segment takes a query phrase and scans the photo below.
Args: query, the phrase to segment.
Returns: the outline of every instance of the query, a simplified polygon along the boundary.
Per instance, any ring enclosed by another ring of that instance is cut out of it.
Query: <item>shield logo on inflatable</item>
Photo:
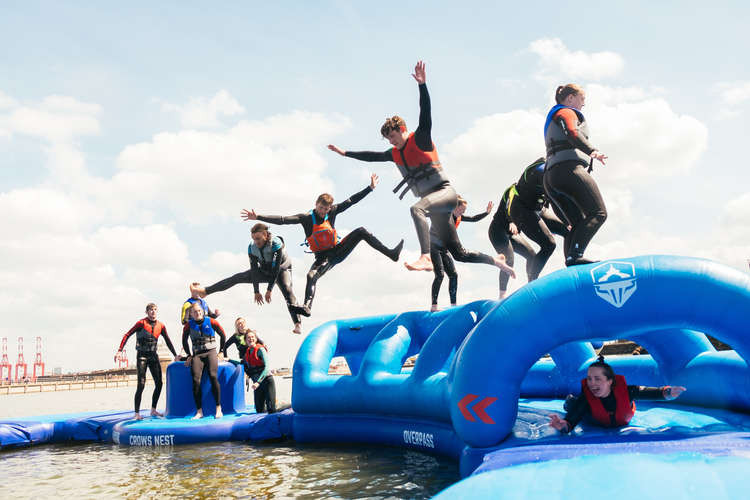
[[[634,265],[628,262],[610,261],[601,264],[595,267],[591,270],[591,274],[595,291],[599,297],[618,308],[622,307],[637,289]]]

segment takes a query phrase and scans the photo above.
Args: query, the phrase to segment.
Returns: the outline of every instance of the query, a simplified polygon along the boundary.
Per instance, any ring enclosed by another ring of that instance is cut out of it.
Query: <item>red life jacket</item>
[[[432,151],[423,151],[418,148],[414,139],[414,131],[408,137],[403,149],[391,148],[393,160],[397,165],[414,169],[419,167],[423,167],[429,165],[437,170],[442,169],[434,142]]]
[[[630,401],[626,379],[620,375],[615,375],[615,380],[612,386],[612,390],[616,401],[616,409],[614,415],[614,426],[612,423],[612,416],[604,407],[600,399],[594,395],[588,387],[585,379],[581,379],[582,392],[585,396],[591,409],[592,417],[605,427],[623,426],[627,425],[632,418],[636,410],[636,406],[634,402]]]
[[[265,346],[256,343],[255,347],[252,349],[247,349],[245,355],[245,359],[251,366],[256,367],[261,367],[266,366],[262,359],[258,356],[259,349],[263,348],[267,352]]]
[[[158,339],[165,326],[157,320],[153,326],[150,323],[148,317],[141,319],[140,322],[140,328],[136,334],[136,349],[140,351],[156,352]]]
[[[391,155],[403,177],[402,181],[392,190],[396,194],[405,184],[406,186],[398,198],[402,199],[408,190],[412,189],[417,196],[424,196],[433,188],[448,180],[443,173],[439,158],[433,142],[431,151],[422,151],[416,144],[413,131],[407,138],[403,149],[391,148]]]
[[[329,222],[327,213],[321,224],[316,223],[316,215],[314,210],[311,210],[313,225],[311,235],[306,238],[306,241],[311,251],[316,252],[327,250],[334,247],[338,242],[336,230]]]
[[[157,320],[153,328],[148,318],[142,319],[142,328],[152,335],[154,338],[158,339],[161,333],[164,326],[161,322]]]

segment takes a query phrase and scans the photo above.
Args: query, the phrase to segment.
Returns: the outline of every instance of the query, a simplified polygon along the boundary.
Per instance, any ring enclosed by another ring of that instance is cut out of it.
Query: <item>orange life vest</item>
[[[336,231],[328,219],[328,213],[320,224],[316,223],[316,215],[314,209],[311,212],[313,224],[311,235],[306,238],[306,241],[312,252],[320,252],[334,247],[338,242]]]
[[[616,409],[614,415],[614,425],[612,422],[612,416],[604,407],[600,399],[593,394],[586,384],[586,379],[581,380],[582,391],[586,398],[591,409],[592,417],[605,427],[622,426],[627,425],[632,418],[636,410],[636,406],[634,402],[630,401],[626,379],[620,375],[615,375],[615,380],[612,386],[612,390],[616,401]]]
[[[462,219],[462,216],[458,216],[460,217],[455,218],[455,226],[457,229],[460,224]]]
[[[408,137],[402,150],[395,147],[391,149],[392,158],[403,176],[403,180],[392,190],[396,194],[406,183],[406,187],[399,196],[401,200],[409,189],[415,190],[416,195],[421,196],[433,186],[447,181],[442,172],[442,167],[434,143],[432,145],[432,151],[423,151],[416,145],[413,131]]]

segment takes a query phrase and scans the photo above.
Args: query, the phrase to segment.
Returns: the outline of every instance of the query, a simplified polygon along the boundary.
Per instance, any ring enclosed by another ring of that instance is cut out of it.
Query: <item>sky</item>
[[[592,144],[610,157],[593,171],[610,215],[586,254],[599,259],[649,254],[677,254],[709,258],[746,271],[750,254],[750,177],[744,156],[750,100],[748,6],[742,2],[478,2],[231,2],[213,5],[195,2],[3,2],[0,22],[0,296],[5,308],[0,337],[8,337],[10,362],[15,362],[17,337],[24,337],[26,362],[33,362],[35,337],[42,337],[44,363],[67,371],[109,368],[123,334],[142,316],[147,302],[156,302],[173,343],[180,343],[179,311],[191,281],[209,284],[246,269],[250,225],[238,217],[243,207],[264,214],[289,215],[309,210],[322,191],[341,201],[366,186],[371,172],[381,177],[377,190],[336,219],[341,235],[363,225],[390,246],[405,238],[403,260],[416,258],[419,249],[410,215],[411,194],[401,202],[389,191],[400,180],[392,163],[373,164],[340,157],[325,148],[330,142],[346,150],[386,150],[390,146],[378,134],[384,118],[399,113],[413,129],[419,114],[417,86],[411,75],[417,60],[425,61],[433,112],[433,138],[448,176],[469,205],[467,214],[479,213],[517,179],[524,167],[544,153],[542,125],[557,85],[573,82],[583,85]],[[304,333],[329,320],[429,308],[432,273],[411,273],[364,245],[319,281],[313,317],[304,321]],[[295,336],[278,288],[270,305],[255,306],[249,284],[208,297],[228,333],[239,315],[267,342],[272,367],[290,366],[304,336]],[[459,302],[497,297],[497,273],[483,265],[459,264]],[[301,297],[312,256],[303,252],[301,227],[283,226],[272,228],[285,239],[292,260],[295,293]],[[459,235],[467,248],[491,253],[487,220],[461,225]],[[562,268],[563,258],[558,248],[542,274]],[[511,291],[524,285],[523,259],[518,257],[519,278],[511,281]],[[135,341],[129,340],[128,355],[133,361]],[[449,303],[445,284],[439,304]]]

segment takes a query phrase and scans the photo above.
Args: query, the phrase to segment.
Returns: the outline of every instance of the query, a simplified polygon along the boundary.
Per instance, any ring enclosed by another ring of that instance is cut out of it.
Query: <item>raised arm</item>
[[[371,192],[372,192],[379,181],[378,176],[372,173],[371,178],[371,183],[366,188],[355,194],[351,196],[347,199],[337,204],[332,207],[331,211],[334,215],[342,212],[350,207],[354,204],[360,201]]]
[[[414,135],[416,145],[423,151],[432,151],[433,149],[431,134],[432,121],[431,116],[431,103],[429,94],[426,85],[426,74],[424,62],[419,61],[415,67],[415,71],[412,75],[418,84],[419,92],[419,100],[420,108],[419,123]]]
[[[272,224],[280,225],[301,224],[303,219],[307,214],[302,213],[290,216],[262,215],[257,214],[254,209],[248,210],[244,208],[241,212],[242,219],[246,221],[258,220]]]

